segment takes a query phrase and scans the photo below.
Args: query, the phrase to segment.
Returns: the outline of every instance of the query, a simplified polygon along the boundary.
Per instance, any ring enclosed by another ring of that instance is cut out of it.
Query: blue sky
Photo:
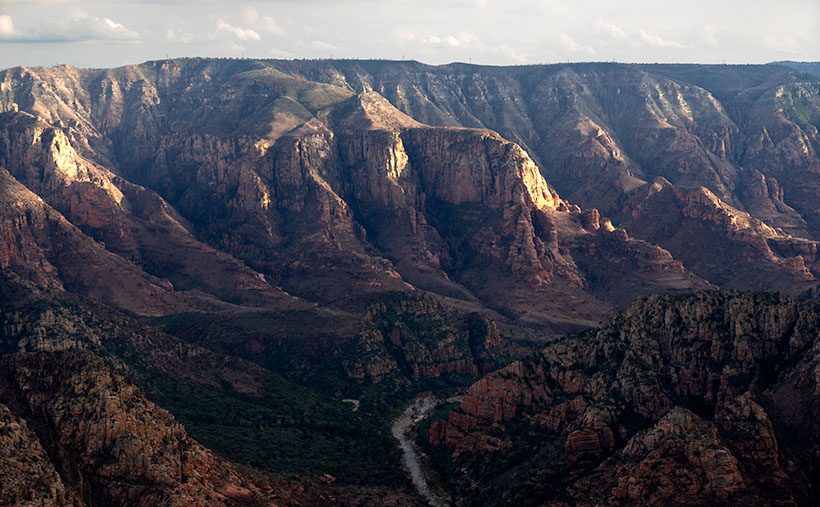
[[[808,61],[820,61],[820,0],[689,0],[660,8],[661,1],[549,0],[279,0],[236,2],[209,0],[0,0],[0,67],[67,64],[83,67],[109,67],[163,58],[185,56],[225,56],[261,58],[361,58],[416,59],[432,65],[457,61],[499,65],[588,61],[730,63],[761,63],[786,59]]]

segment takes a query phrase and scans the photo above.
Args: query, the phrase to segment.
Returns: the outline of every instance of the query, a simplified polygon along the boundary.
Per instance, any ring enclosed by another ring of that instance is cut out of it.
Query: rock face
[[[10,432],[3,440],[3,471],[11,480],[3,485],[4,503],[28,494],[26,500],[42,500],[44,505],[227,505],[265,503],[265,497],[258,487],[190,438],[170,414],[147,401],[132,384],[113,372],[98,358],[88,352],[63,351],[5,356],[0,362],[3,378],[0,394],[3,423]],[[32,459],[27,463],[20,463],[19,456],[29,452]]]
[[[70,295],[41,290],[15,276],[0,271],[0,354],[42,351],[75,350],[88,350],[106,357],[116,357],[119,364],[126,359],[133,365],[164,373],[181,382],[203,386],[226,389],[245,396],[258,397],[266,383],[266,371],[255,364],[186,343],[119,312]]]
[[[533,357],[492,373],[475,384],[446,422],[438,423],[429,436],[434,444],[445,445],[462,471],[452,478],[470,501],[541,503],[600,504],[661,503],[665,504],[746,503],[781,501],[788,504],[808,504],[812,498],[818,437],[816,425],[808,421],[818,406],[814,377],[820,309],[815,301],[799,304],[780,297],[757,294],[702,292],[692,296],[643,298],[606,326],[557,341]]]
[[[226,299],[285,304],[296,302],[268,285],[261,274],[254,272],[236,260],[199,242],[192,236],[191,225],[166,202],[153,192],[123,180],[104,167],[79,155],[61,129],[23,113],[4,113],[0,136],[0,166],[11,168],[15,179],[42,199],[107,251],[97,255],[116,259],[134,271],[145,270],[144,278],[160,277],[164,291],[198,289]],[[105,301],[116,306],[145,314],[146,309],[130,306],[124,302]],[[82,266],[67,265],[61,270],[82,269]],[[88,288],[77,292],[93,296]],[[144,290],[133,288],[129,292],[138,294]],[[54,276],[69,276],[57,270]],[[108,293],[116,292],[112,287],[106,287]],[[184,295],[177,294],[176,298],[185,299]],[[174,298],[173,293],[164,298]],[[162,301],[156,305],[162,309]]]
[[[145,321],[65,292],[40,289],[17,276],[0,270],[0,362],[28,356],[43,359],[44,365],[2,373],[9,389],[0,386],[0,407],[10,408],[11,416],[0,415],[7,440],[0,438],[3,482],[0,499],[39,498],[54,505],[95,504],[82,489],[90,479],[67,474],[66,470],[92,471],[81,452],[91,445],[93,463],[109,463],[111,449],[127,448],[128,457],[118,473],[136,467],[140,474],[167,473],[166,458],[154,456],[141,448],[142,433],[165,435],[168,414],[155,418],[155,406],[135,423],[122,414],[144,398],[120,374],[132,379],[154,400],[176,413],[195,436],[221,455],[258,466],[257,470],[243,465],[240,482],[212,488],[206,484],[197,491],[216,491],[214,500],[198,500],[192,504],[233,503],[218,495],[249,505],[280,505],[355,504],[375,496],[388,505],[413,505],[412,491],[401,480],[398,457],[392,461],[392,442],[377,433],[382,427],[367,420],[385,416],[366,406],[352,414],[338,392],[346,381],[357,385],[371,383],[376,379],[345,376],[342,361],[358,341],[356,317],[326,310],[291,308],[272,315],[272,323],[259,319],[264,310],[243,308],[228,313],[259,333],[265,348],[238,329],[224,329],[232,322],[219,312],[187,314],[172,318],[184,322],[195,317],[215,321],[214,334],[198,326],[183,326],[191,336],[174,337],[148,325]],[[419,361],[418,378],[443,377],[455,370],[448,365],[473,365],[465,375],[499,363],[510,348],[508,341],[486,332],[484,342],[473,346],[456,339],[438,345],[439,336],[429,332],[427,346],[439,354],[407,356],[401,367],[382,372],[395,390],[413,382],[411,360]],[[84,441],[76,442],[77,452],[54,448],[51,436],[17,402],[1,393],[29,393],[37,390],[41,405],[61,403],[84,438],[106,440],[101,450]],[[107,498],[103,505],[135,505],[142,486],[149,489],[147,504],[166,504],[168,481],[153,485],[126,473],[123,496]],[[389,475],[363,484],[349,477],[335,478],[327,474],[329,457],[343,448],[345,461],[331,468],[334,474],[352,468],[350,475],[363,475],[358,466]],[[441,319],[442,304],[436,303],[406,319],[428,328]],[[173,438],[166,450],[163,441],[150,440],[151,452],[169,452],[178,459]],[[291,440],[306,435],[320,444],[282,444],[280,434]],[[321,338],[316,320],[325,316],[334,333]],[[388,349],[378,359],[404,358],[400,350]],[[321,383],[333,378],[330,395],[315,386],[317,376]],[[112,436],[110,427],[125,419],[125,429]],[[92,388],[95,379],[117,378],[118,381]],[[414,328],[406,339],[411,342],[424,332]],[[214,458],[213,467],[225,468],[223,460]],[[495,328],[480,316],[485,331]],[[74,413],[85,403],[96,408]],[[291,328],[280,329],[282,321],[291,321]],[[27,383],[21,387],[13,382],[26,377]],[[82,372],[81,378],[68,377],[73,372]],[[181,426],[173,421],[176,437]],[[283,336],[272,336],[278,327]],[[453,325],[455,333],[467,332]],[[86,369],[88,357],[94,362]]]
[[[641,208],[623,206],[622,199],[634,191],[645,194],[660,176],[684,193],[702,186],[724,204],[756,218],[781,233],[815,241],[820,233],[817,217],[818,116],[820,109],[820,85],[816,79],[778,65],[740,68],[735,66],[580,64],[523,67],[502,69],[458,64],[432,67],[412,62],[337,62],[283,63],[287,70],[312,79],[348,84],[357,90],[376,90],[403,112],[426,124],[493,129],[522,146],[538,164],[547,180],[564,198],[612,217],[635,237],[659,244],[677,257],[680,243],[697,244],[704,228],[711,228],[709,217],[692,217],[675,231],[660,236],[655,229],[644,230],[654,216],[640,214]],[[801,254],[786,250],[774,253],[779,267],[764,259],[759,273],[752,272],[745,285],[764,290],[779,277],[795,279],[794,295],[803,283],[791,272]],[[725,287],[740,287],[731,262],[712,268],[681,261],[698,275]],[[739,256],[759,257],[756,246],[739,244],[731,238],[744,232],[730,226],[721,233],[721,242],[729,241]],[[709,253],[701,248],[696,255],[706,257]]]
[[[558,197],[525,149],[489,130],[429,127],[401,112],[375,91],[352,94],[348,88],[303,79],[267,63],[188,60],[153,63],[93,73],[64,67],[45,70],[11,69],[3,73],[1,161],[15,178],[108,251],[163,282],[173,298],[191,289],[224,301],[271,307],[304,304],[283,291],[323,304],[337,303],[348,295],[420,288],[499,312],[520,323],[535,324],[555,334],[596,323],[638,295],[658,291],[685,291],[707,286],[661,248],[633,239],[591,209],[584,210]],[[162,311],[127,307],[115,301],[106,302],[143,313]]]
[[[410,62],[261,62],[194,59],[163,61],[103,71],[83,71],[64,66],[48,69],[10,69],[3,72],[1,162],[15,178],[87,234],[149,275],[169,282],[176,293],[193,289],[230,302],[273,307],[301,304],[286,293],[324,304],[337,303],[349,293],[365,294],[417,288],[483,305],[521,323],[537,324],[554,334],[597,323],[642,293],[693,290],[707,286],[780,290],[795,295],[817,285],[816,176],[818,85],[804,75],[776,65],[750,69],[685,66],[563,65],[501,69],[455,65],[430,67]],[[708,249],[717,243],[725,253],[716,259]],[[658,210],[680,210],[659,220]]]
[[[617,205],[622,210],[613,216],[631,230],[640,230],[642,235],[659,244],[664,244],[676,258],[717,285],[746,289],[764,288],[791,293],[801,292],[815,286],[818,267],[817,242],[787,234],[725,203],[706,188],[674,186],[660,176],[650,185],[644,185],[627,194]]]
[[[55,210],[0,168],[0,203],[2,207],[3,241],[0,254],[0,266],[14,270],[44,287],[67,290],[92,297],[107,304],[143,314],[182,311],[200,306],[194,299],[173,292],[170,283],[149,275],[130,262],[106,250],[102,245],[85,235]],[[217,308],[217,303],[202,302],[202,308]]]
[[[476,377],[498,367],[507,358],[515,354],[509,342],[501,338],[495,323],[476,312],[467,314],[449,309],[431,298],[398,296],[370,308],[364,319],[364,329],[344,354],[344,369],[351,378],[380,382],[387,378],[393,378],[402,373],[410,379],[435,378],[448,374]]]
[[[66,487],[39,441],[24,419],[20,418],[10,411],[7,406],[0,404],[0,465],[0,477],[3,486],[0,490],[0,498],[7,505],[21,505],[27,502],[37,505],[52,506],[75,505],[80,503],[79,499]]]

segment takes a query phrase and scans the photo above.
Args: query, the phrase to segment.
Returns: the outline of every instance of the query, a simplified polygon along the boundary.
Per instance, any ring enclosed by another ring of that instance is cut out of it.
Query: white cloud
[[[775,37],[771,35],[766,35],[763,39],[764,46],[769,50],[782,53],[799,54],[801,49],[800,45],[796,39],[792,36],[784,37]]]
[[[254,7],[250,6],[245,6],[242,11],[243,13],[243,19],[246,24],[251,25],[255,24],[258,20],[260,16],[259,16],[258,12]]]
[[[262,16],[260,19],[259,24],[262,28],[269,33],[279,35],[285,33],[284,29],[279,26],[276,21],[272,17],[266,16]]]
[[[130,42],[137,41],[141,38],[138,33],[107,17],[98,17],[90,16],[82,11],[78,16],[69,19],[65,23],[45,22],[39,23],[35,29],[16,29],[10,16],[4,15],[0,17],[0,35],[3,39],[21,42],[66,42],[99,41]]]
[[[463,31],[455,35],[450,34],[441,36],[436,34],[433,34],[418,38],[411,36],[409,40],[415,40],[424,45],[435,49],[452,48],[463,48],[461,47],[473,48],[481,46],[480,40],[473,35],[465,31]]]
[[[268,53],[272,55],[272,56],[280,58],[293,58],[297,55],[288,51],[280,50],[275,48],[271,48]]]
[[[181,29],[172,27],[167,27],[165,39],[169,42],[179,43],[186,44],[190,44],[194,39],[193,35]]]
[[[236,27],[225,22],[221,19],[216,19],[216,30],[217,34],[226,34],[241,41],[258,41],[262,39],[256,30],[246,28]]]
[[[61,4],[66,3],[70,0],[0,0],[0,5],[5,5],[24,4],[22,3],[31,4]]]
[[[707,25],[703,27],[703,32],[702,39],[704,43],[708,45],[716,48],[719,44],[717,37],[717,28],[713,25]]]
[[[515,63],[523,64],[529,61],[528,56],[524,52],[517,48],[506,46],[499,47],[497,52],[505,56]]]
[[[682,49],[686,47],[685,45],[679,42],[672,40],[668,40],[664,39],[659,36],[650,34],[645,31],[646,30],[640,29],[640,37],[642,41],[650,46],[654,47],[663,48],[673,48]]]
[[[623,40],[627,38],[627,33],[617,25],[613,21],[599,17],[596,20],[593,26],[597,32],[613,39]]]
[[[273,34],[284,34],[285,32],[279,24],[275,20],[275,19],[269,16],[260,15],[258,11],[253,6],[246,6],[243,10],[243,18],[246,24],[258,27],[266,32]]]
[[[14,25],[11,16],[7,15],[0,15],[0,38],[5,38],[13,36],[15,33]]]
[[[306,43],[302,42],[301,45],[309,47],[316,50],[333,51],[341,49],[337,46],[324,41],[318,40],[314,40]]]
[[[121,24],[114,21],[108,18],[85,18],[89,21],[83,24],[88,28],[90,33],[96,38],[103,40],[135,40],[139,39],[139,34],[126,28]]]
[[[558,37],[559,45],[564,49],[573,53],[585,53],[591,55],[596,53],[594,49],[590,46],[577,43],[574,39],[565,34],[559,34]]]

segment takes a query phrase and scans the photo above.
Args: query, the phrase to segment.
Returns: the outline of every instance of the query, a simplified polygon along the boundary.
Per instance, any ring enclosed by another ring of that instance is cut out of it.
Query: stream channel
[[[446,400],[441,400],[432,396],[426,396],[415,400],[401,415],[394,420],[391,426],[392,435],[398,440],[403,453],[403,464],[419,494],[425,498],[431,506],[442,507],[447,504],[436,496],[431,490],[424,475],[415,444],[409,437],[410,430],[423,419],[439,404],[443,402],[454,402],[461,401],[460,397],[451,398]]]

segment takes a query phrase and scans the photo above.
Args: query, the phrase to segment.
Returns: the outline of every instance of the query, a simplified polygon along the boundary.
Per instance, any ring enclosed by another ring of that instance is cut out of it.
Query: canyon
[[[431,424],[425,445],[434,467],[461,503],[597,504],[655,501],[810,503],[815,471],[812,379],[816,308],[807,301],[820,287],[820,78],[789,66],[570,64],[507,67],[358,60],[283,61],[190,58],[155,61],[112,69],[13,68],[0,71],[0,369],[0,416],[7,429],[0,451],[11,489],[0,491],[0,499],[58,505],[222,504],[423,503],[403,473],[389,426],[392,414],[423,393],[470,389],[460,405]],[[782,295],[743,294],[732,290],[772,291]]]

